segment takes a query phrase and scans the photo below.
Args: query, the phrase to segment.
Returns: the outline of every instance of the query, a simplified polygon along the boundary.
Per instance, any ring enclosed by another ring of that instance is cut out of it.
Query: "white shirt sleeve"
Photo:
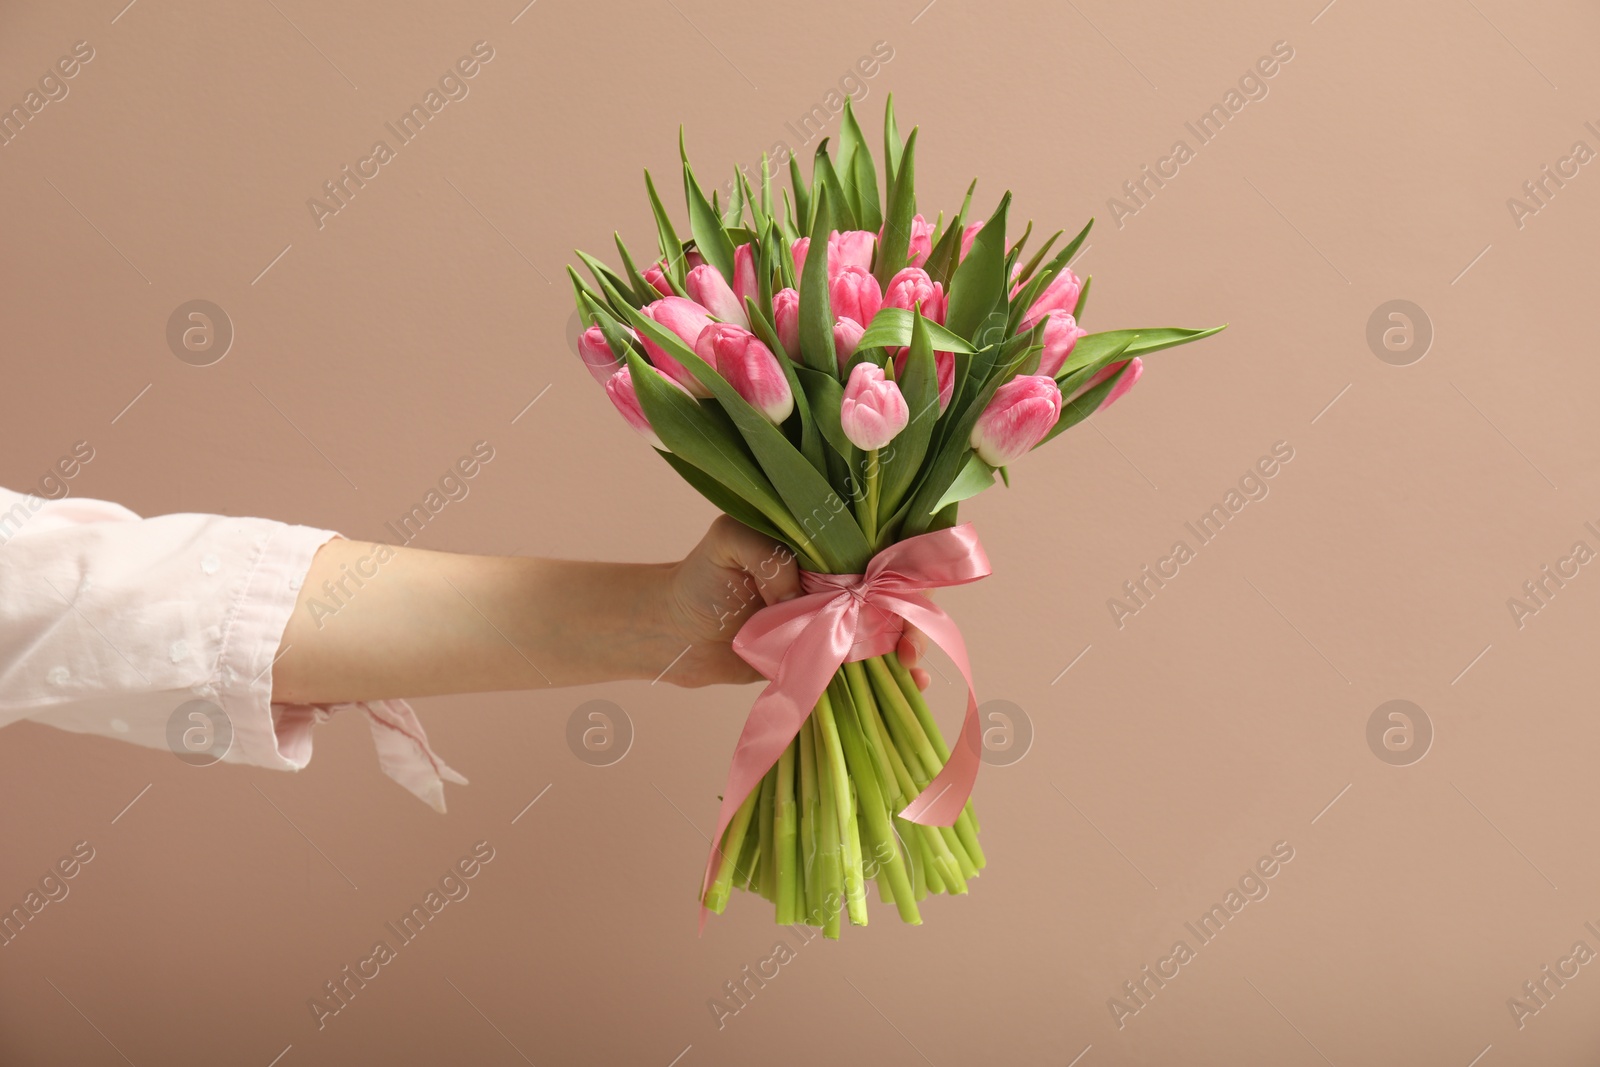
[[[384,772],[442,813],[444,781],[466,782],[432,752],[417,715],[403,700],[324,706],[272,704],[272,665],[313,556],[337,532],[255,518],[176,514],[144,519],[116,503],[78,498],[49,500],[0,488],[0,727],[23,719],[169,750],[193,762],[225,761],[293,771],[308,765],[312,749],[312,727],[343,707],[357,707],[368,718]]]

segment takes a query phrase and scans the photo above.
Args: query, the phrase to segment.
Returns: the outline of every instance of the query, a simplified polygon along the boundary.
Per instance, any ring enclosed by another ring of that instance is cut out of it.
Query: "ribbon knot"
[[[738,808],[792,742],[835,673],[843,664],[894,652],[907,623],[917,627],[950,656],[967,682],[968,704],[961,735],[944,767],[926,789],[898,814],[909,821],[927,825],[952,825],[963,810],[977,776],[981,743],[976,697],[964,642],[955,622],[923,594],[929,589],[967,584],[990,574],[988,560],[970,523],[901,540],[877,553],[860,576],[801,571],[803,595],[762,609],[749,618],[733,641],[733,650],[770,681],[750,710],[731,763],[702,892],[709,886],[719,865],[722,836]]]

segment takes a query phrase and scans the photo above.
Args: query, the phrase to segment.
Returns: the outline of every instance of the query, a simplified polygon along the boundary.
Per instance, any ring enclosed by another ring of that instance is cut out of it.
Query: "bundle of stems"
[[[703,900],[710,912],[723,913],[735,888],[758,893],[774,904],[777,923],[819,926],[827,937],[838,938],[843,914],[855,925],[867,924],[866,883],[876,881],[880,900],[894,905],[904,923],[921,924],[918,904],[931,893],[964,894],[986,861],[977,839],[979,827],[970,799],[953,827],[923,826],[896,816],[942,770],[950,751],[910,673],[892,653],[844,665],[835,675],[795,739],[742,804],[723,836],[719,869]]]

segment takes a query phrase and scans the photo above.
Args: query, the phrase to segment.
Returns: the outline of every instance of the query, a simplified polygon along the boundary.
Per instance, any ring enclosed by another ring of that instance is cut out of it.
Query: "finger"
[[[910,671],[911,676],[919,691],[926,691],[931,683],[931,676],[928,671],[920,668],[912,668]]]
[[[897,647],[897,654],[902,664],[909,669],[915,667],[922,659],[925,651],[927,638],[920,630],[908,625],[903,632]]]
[[[710,543],[712,560],[720,565],[742,570],[751,576],[764,602],[769,605],[801,594],[798,567],[793,554],[788,548],[724,515],[714,523],[706,538]]]

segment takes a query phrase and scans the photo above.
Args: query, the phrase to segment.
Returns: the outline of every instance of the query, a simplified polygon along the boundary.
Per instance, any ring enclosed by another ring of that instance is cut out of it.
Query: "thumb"
[[[721,565],[738,569],[751,576],[764,602],[769,605],[798,596],[802,593],[797,565],[793,552],[787,547],[724,515],[714,523],[710,533],[714,560]]]

